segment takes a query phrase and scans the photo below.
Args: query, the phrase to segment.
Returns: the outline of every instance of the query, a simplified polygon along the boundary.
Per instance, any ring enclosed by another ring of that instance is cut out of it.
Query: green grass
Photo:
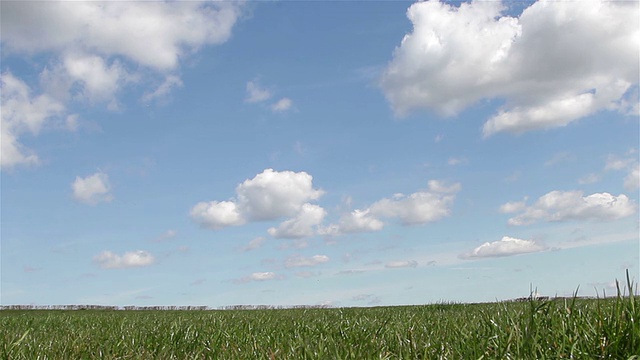
[[[577,298],[479,304],[438,304],[419,306],[325,309],[182,311],[106,311],[0,310],[0,357],[4,359],[360,359],[640,359],[640,309],[637,297],[620,295],[614,298],[600,299],[585,299]]]

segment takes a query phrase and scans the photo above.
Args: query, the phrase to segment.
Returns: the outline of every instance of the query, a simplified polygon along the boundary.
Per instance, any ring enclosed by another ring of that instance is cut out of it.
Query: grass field
[[[420,306],[319,309],[179,311],[104,311],[0,310],[0,356],[4,359],[412,359],[640,359],[640,311],[637,296],[619,296],[605,299],[559,299],[477,304],[436,304]]]

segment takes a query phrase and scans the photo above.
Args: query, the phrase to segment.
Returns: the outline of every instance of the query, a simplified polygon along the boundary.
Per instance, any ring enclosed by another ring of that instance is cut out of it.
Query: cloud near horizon
[[[103,269],[118,269],[148,266],[155,262],[155,258],[149,252],[141,250],[136,251],[126,252],[121,256],[110,251],[104,251],[93,258],[93,262]]]
[[[539,252],[547,250],[549,248],[531,240],[526,240],[505,236],[501,240],[492,242],[486,242],[476,248],[470,252],[460,255],[460,258],[467,259],[510,256],[528,253]]]
[[[366,209],[357,209],[342,216],[337,224],[332,224],[323,228],[320,232],[326,235],[338,235],[362,232],[372,232],[382,230],[384,226],[383,218],[398,219],[402,225],[408,226],[425,224],[439,220],[450,215],[455,198],[455,194],[461,190],[460,182],[449,185],[437,180],[429,180],[428,189],[416,192],[409,195],[397,194],[390,198],[384,198],[374,203]]]
[[[413,31],[406,35],[394,52],[392,60],[381,77],[380,86],[396,114],[403,116],[416,109],[431,109],[444,116],[454,116],[482,100],[500,99],[505,101],[505,105],[488,119],[481,130],[485,137],[501,132],[520,133],[533,130],[560,127],[602,110],[638,115],[637,95],[633,96],[633,89],[637,88],[639,75],[637,55],[640,50],[640,18],[637,3],[592,0],[580,2],[537,1],[524,10],[521,15],[514,17],[504,15],[505,6],[499,1],[474,1],[456,6],[432,0],[413,4],[407,11],[407,16],[413,24]]]
[[[617,196],[604,192],[583,196],[583,191],[551,191],[538,199],[533,205],[527,206],[523,203],[515,207],[512,202],[501,206],[502,212],[521,213],[508,220],[508,224],[516,226],[529,225],[539,221],[558,222],[575,220],[582,221],[606,221],[619,219],[633,215],[636,211],[636,204],[625,195],[621,194]]]

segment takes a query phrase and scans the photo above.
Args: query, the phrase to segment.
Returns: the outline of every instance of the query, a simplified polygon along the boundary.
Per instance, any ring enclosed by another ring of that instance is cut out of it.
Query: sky
[[[627,268],[634,281],[639,281],[639,103],[640,13],[638,1],[428,2],[383,1],[139,2],[1,1],[1,285],[0,304],[200,305],[218,307],[241,304],[359,306],[498,301],[528,296],[613,295]]]

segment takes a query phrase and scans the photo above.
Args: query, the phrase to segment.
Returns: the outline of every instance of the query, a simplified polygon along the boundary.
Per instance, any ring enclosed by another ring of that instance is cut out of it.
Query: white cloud
[[[3,3],[1,13],[3,53],[28,57],[43,54],[48,57],[48,64],[41,70],[39,96],[32,96],[31,91],[25,84],[8,73],[2,74],[2,169],[21,165],[38,164],[38,154],[20,144],[20,135],[27,131],[36,135],[44,123],[54,117],[64,115],[66,101],[75,100],[87,100],[89,104],[104,103],[113,111],[119,108],[117,94],[127,84],[147,85],[142,80],[154,84],[158,77],[166,79],[154,92],[145,92],[144,101],[167,95],[173,87],[180,86],[181,82],[176,73],[181,60],[206,45],[224,43],[230,36],[232,28],[240,15],[242,7],[240,2],[187,1],[183,2],[155,2],[151,1],[131,2],[54,2],[14,1]],[[75,129],[76,118],[68,118],[71,131]]]
[[[110,251],[104,251],[93,258],[94,263],[105,269],[115,269],[137,267],[147,266],[153,264],[155,260],[151,254],[145,251],[139,250],[137,251],[127,252],[122,255],[116,254]]]
[[[297,216],[281,223],[278,228],[269,228],[267,233],[276,238],[296,239],[315,235],[315,228],[322,223],[323,220],[326,215],[326,211],[318,205],[308,204],[303,204],[301,209]]]
[[[276,277],[274,272],[257,272],[256,273],[252,273],[249,278],[252,280],[261,281],[273,279]]]
[[[636,210],[636,205],[627,196],[623,194],[616,196],[606,193],[596,193],[583,197],[583,192],[579,191],[552,191],[542,196],[533,205],[520,209],[521,214],[509,219],[508,223],[511,225],[528,225],[540,221],[556,222],[560,221],[581,220],[613,220],[623,218],[634,214]]]
[[[260,248],[264,243],[266,239],[263,237],[257,237],[249,242],[249,244],[243,247],[242,246],[242,251],[251,251]]]
[[[191,217],[197,222],[212,229],[218,229],[229,226],[237,226],[249,221],[275,220],[284,217],[298,217],[282,225],[282,235],[304,232],[304,226],[312,223],[323,210],[317,206],[309,204],[308,201],[317,200],[324,192],[313,188],[312,176],[304,172],[283,171],[279,172],[272,169],[266,169],[252,179],[248,179],[236,187],[236,198],[229,201],[222,201],[200,202],[191,209]]]
[[[109,202],[114,198],[110,193],[110,186],[108,176],[106,173],[98,172],[94,174],[86,177],[85,178],[77,177],[76,178],[72,185],[73,197],[78,201],[88,204],[94,205],[100,202]]]
[[[278,279],[282,279],[283,277],[282,276],[278,276],[276,273],[272,272],[255,272],[251,274],[242,278],[234,280],[234,282],[239,283],[245,283],[253,281],[258,281],[258,282]]]
[[[12,2],[3,4],[2,18],[3,30],[3,43],[9,51],[31,54],[41,52],[66,52],[70,50],[82,50],[88,53],[106,57],[113,56],[121,56],[145,66],[159,70],[169,70],[177,67],[181,58],[207,44],[221,44],[230,37],[232,28],[240,14],[239,4],[228,2],[205,2],[199,1],[177,2],[119,2]]]
[[[373,204],[370,208],[371,214],[378,217],[397,218],[405,225],[423,224],[439,220],[450,215],[452,205],[455,198],[455,193],[460,190],[460,184],[455,184],[447,186],[440,182],[431,180],[429,183],[429,191],[421,191],[405,196],[399,193],[391,199],[382,199]]]
[[[514,255],[544,251],[548,249],[547,247],[537,243],[537,242],[530,240],[525,240],[504,236],[501,240],[492,242],[486,242],[468,253],[460,255],[465,259],[489,257],[495,257],[510,256]]]
[[[403,194],[396,194],[390,199],[384,198],[374,203],[366,209],[358,209],[342,216],[337,224],[332,224],[321,229],[320,233],[324,235],[335,236],[348,233],[367,232],[379,231],[385,226],[381,218],[395,218],[400,220],[403,225],[417,225],[436,221],[450,215],[452,205],[455,199],[455,194],[462,188],[459,183],[448,185],[438,180],[430,180],[428,184],[428,190],[416,192],[407,196]]]
[[[315,255],[311,257],[304,257],[299,255],[295,255],[290,257],[285,260],[285,267],[289,268],[296,267],[310,267],[329,262],[329,257],[325,255]]]
[[[272,169],[266,169],[252,179],[246,180],[236,188],[238,205],[242,212],[249,220],[273,220],[285,216],[294,216],[301,210],[303,205],[309,201],[317,200],[324,192],[313,188],[312,176],[304,172],[283,171],[279,172]]]
[[[628,111],[629,91],[639,79],[637,56],[640,46],[638,6],[634,3],[589,0],[585,2],[562,2],[541,0],[533,4],[517,18],[502,15],[503,6],[500,2],[474,1],[455,6],[434,1],[419,2],[408,8],[407,15],[413,24],[413,31],[405,36],[381,78],[381,87],[396,113],[401,116],[415,109],[432,109],[446,116],[452,116],[483,99],[505,99],[505,106],[484,123],[483,132],[486,137],[504,131],[516,133],[537,129],[563,126],[601,110]]]
[[[410,267],[414,268],[418,265],[417,261],[413,260],[400,260],[398,261],[392,261],[385,264],[386,269],[387,268],[405,268]]]
[[[609,155],[606,160],[605,171],[610,170],[626,171],[627,173],[623,183],[625,188],[629,191],[637,192],[640,187],[640,166],[637,155],[637,149],[630,149],[623,158],[613,155]]]
[[[343,233],[372,232],[382,230],[384,223],[371,215],[370,209],[366,209],[364,210],[355,210],[350,213],[343,215],[340,219],[338,226],[340,232]]]
[[[251,103],[255,103],[264,101],[270,98],[272,94],[268,90],[263,88],[255,81],[249,81],[246,85],[247,96],[245,101]]]
[[[526,207],[526,202],[524,201],[519,201],[517,202],[509,202],[504,204],[500,206],[500,209],[499,209],[501,213],[514,213],[519,212],[525,209]]]
[[[236,203],[229,201],[212,201],[210,202],[201,202],[195,205],[190,211],[190,215],[194,221],[205,227],[216,230],[229,226],[235,226],[243,224],[246,222],[238,210]]]
[[[447,164],[451,166],[454,166],[462,164],[465,164],[469,161],[465,158],[455,158],[453,157],[448,159]]]
[[[0,164],[1,168],[11,168],[18,165],[33,165],[39,162],[38,156],[19,142],[19,136],[24,133],[38,134],[48,120],[62,115],[65,109],[64,105],[45,94],[34,96],[29,86],[21,80],[6,71],[1,76],[0,108],[2,108],[0,121],[1,125],[0,135],[2,153]]]
[[[272,111],[277,112],[283,112],[290,109],[293,105],[293,101],[290,99],[285,97],[281,99],[277,102],[271,106]]]
[[[605,166],[605,170],[623,170],[633,165],[637,160],[636,160],[632,158],[621,158],[613,155],[609,155],[607,158]]]
[[[636,163],[635,166],[630,169],[628,175],[625,177],[624,182],[624,186],[627,190],[632,191],[636,191],[637,193],[639,186],[640,188],[640,165]]]

